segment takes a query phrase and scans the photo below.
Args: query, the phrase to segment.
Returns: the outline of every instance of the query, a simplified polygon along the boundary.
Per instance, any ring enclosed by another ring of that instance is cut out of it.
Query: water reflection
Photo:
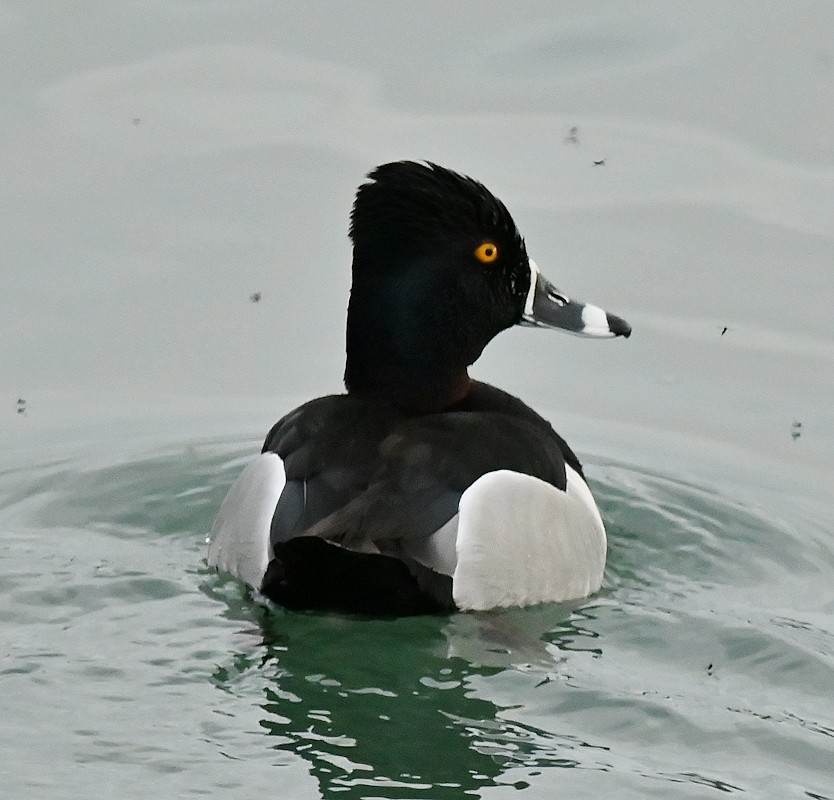
[[[570,607],[555,606],[525,612],[390,620],[372,620],[258,609],[257,614],[262,641],[257,659],[241,653],[216,670],[214,678],[220,688],[232,687],[244,672],[255,670],[267,677],[263,692],[262,730],[275,740],[273,747],[305,759],[324,796],[367,797],[370,788],[385,789],[386,797],[460,798],[460,793],[506,782],[501,777],[511,768],[541,769],[550,767],[607,766],[589,751],[604,754],[606,747],[588,743],[569,733],[556,733],[511,718],[513,706],[487,699],[481,685],[508,669],[534,672],[538,686],[554,681],[561,662],[551,652],[552,647],[570,649],[597,636],[572,620]],[[561,620],[544,642],[540,626],[551,629]],[[241,604],[238,610],[244,618],[252,611]]]

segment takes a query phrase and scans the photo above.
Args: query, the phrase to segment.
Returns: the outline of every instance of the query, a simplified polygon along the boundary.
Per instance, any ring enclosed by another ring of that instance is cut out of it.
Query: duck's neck
[[[389,363],[382,365],[358,364],[356,360],[349,358],[345,369],[345,384],[350,394],[393,406],[407,414],[415,415],[433,413],[448,409],[465,399],[471,388],[471,380],[465,370],[460,374],[449,376],[435,376],[415,381],[413,366],[406,364]]]
[[[418,414],[440,411],[455,405],[467,396],[471,388],[467,367],[479,353],[469,354],[461,345],[459,331],[454,330],[455,322],[443,309],[436,294],[415,291],[416,296],[428,297],[425,306],[415,306],[406,287],[374,285],[373,291],[365,291],[355,280],[349,304],[347,321],[345,385],[350,393],[391,405],[407,413]]]

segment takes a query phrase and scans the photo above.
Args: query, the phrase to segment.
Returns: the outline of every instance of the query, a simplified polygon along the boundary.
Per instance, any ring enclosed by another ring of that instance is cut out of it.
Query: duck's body
[[[281,419],[268,434],[261,455],[244,471],[223,503],[211,536],[208,564],[240,577],[265,596],[289,608],[376,614],[406,614],[448,609],[480,609],[579,598],[599,589],[605,561],[605,530],[576,456],[545,420],[516,397],[468,377],[467,368],[496,333],[515,323],[561,327],[590,335],[629,335],[630,329],[622,320],[564,297],[541,277],[505,207],[478,183],[436,166],[402,162],[377,168],[359,191],[353,213],[354,271],[348,318],[346,393],[310,401]]]

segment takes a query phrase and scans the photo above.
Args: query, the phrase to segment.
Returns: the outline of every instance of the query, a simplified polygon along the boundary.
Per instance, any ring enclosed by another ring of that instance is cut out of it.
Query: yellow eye
[[[485,242],[476,249],[474,253],[475,257],[481,262],[485,264],[493,263],[498,257],[498,247],[492,242]]]

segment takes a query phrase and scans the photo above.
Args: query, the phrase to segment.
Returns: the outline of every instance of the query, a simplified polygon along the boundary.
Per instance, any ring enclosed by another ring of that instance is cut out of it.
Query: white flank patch
[[[275,508],[285,485],[285,475],[282,459],[275,453],[268,452],[260,455],[245,468],[230,489],[221,506],[211,531],[207,558],[209,566],[231,574],[245,582],[254,589],[259,589],[271,556],[270,539],[270,527]]]
[[[505,470],[488,473],[480,478],[463,493],[460,504],[457,543],[457,564],[453,578],[453,599],[460,610],[485,610],[498,607],[523,606],[546,602],[560,602],[584,597],[600,589],[605,564],[607,540],[601,517],[588,487],[576,471],[566,465],[568,484],[566,493],[537,478]]]
[[[602,309],[592,304],[586,304],[583,308],[582,313],[583,329],[580,333],[593,336],[613,336],[609,326],[606,312]]]

